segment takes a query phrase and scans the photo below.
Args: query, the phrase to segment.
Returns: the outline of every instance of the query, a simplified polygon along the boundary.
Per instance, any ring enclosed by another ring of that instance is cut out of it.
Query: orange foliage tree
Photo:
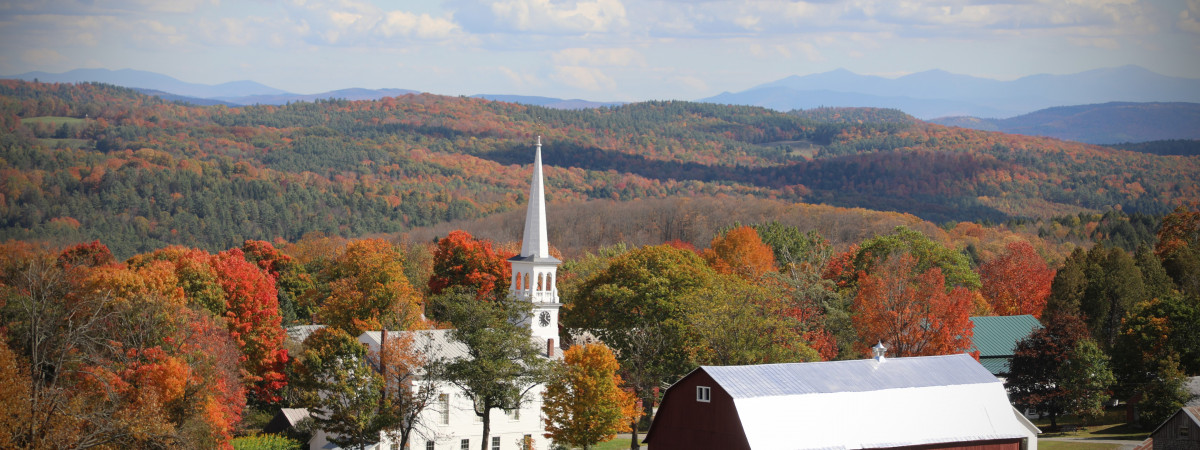
[[[721,273],[735,274],[747,279],[757,279],[765,274],[778,271],[772,249],[763,243],[754,228],[747,226],[740,226],[730,230],[722,236],[714,237],[710,244],[710,248],[704,251],[704,259],[715,270]]]
[[[637,416],[637,400],[632,392],[623,389],[621,377],[617,373],[619,366],[611,350],[602,344],[574,345],[564,353],[563,365],[555,378],[548,384],[544,395],[543,412],[545,416],[546,437],[567,446],[588,448],[594,444],[609,441],[619,433],[627,432]]]
[[[874,273],[860,275],[859,288],[852,306],[852,319],[859,338],[859,346],[866,353],[869,347],[878,341],[882,341],[898,356],[942,355],[966,351],[971,346],[972,326],[969,317],[973,305],[971,292],[960,286],[946,293],[944,279],[939,268],[933,267],[922,273],[916,273],[916,259],[906,254],[899,254],[878,262]]]
[[[980,269],[983,296],[987,299],[994,314],[1003,316],[1029,314],[1040,318],[1046,303],[1056,271],[1049,267],[1028,242],[1020,241],[1008,244],[1004,253],[982,265]]]
[[[412,287],[404,273],[403,256],[392,244],[379,239],[367,239],[350,242],[346,247],[345,251],[331,262],[322,272],[319,277],[325,284],[307,292],[305,297],[320,297],[308,303],[320,304],[314,317],[320,322],[340,329],[355,337],[367,330],[392,329],[407,329],[418,320],[421,312],[421,297]]]
[[[244,254],[240,249],[232,249],[219,253],[213,260],[213,267],[219,276],[219,282],[226,295],[227,307],[225,315],[231,335],[242,351],[245,371],[244,380],[254,397],[263,403],[276,403],[280,401],[279,390],[287,385],[284,367],[288,360],[288,353],[282,346],[284,335],[278,305],[277,294],[273,279],[266,273],[245,259]]]
[[[235,425],[240,421],[245,398],[238,376],[240,355],[227,329],[207,312],[189,307],[170,260],[144,260],[137,266],[114,263],[91,264],[94,258],[76,258],[80,254],[95,254],[100,245],[89,245],[90,250],[81,253],[76,246],[55,257],[45,251],[5,246],[0,253],[0,306],[6,329],[4,350],[11,349],[16,363],[0,370],[0,384],[8,385],[14,369],[24,379],[1,396],[18,397],[24,411],[19,425],[0,435],[0,447],[76,447],[107,446],[127,448],[174,447],[187,443],[206,448],[227,448]]]
[[[428,282],[431,294],[437,295],[450,286],[467,286],[476,292],[476,297],[481,299],[502,294],[511,276],[511,268],[506,261],[511,255],[498,253],[489,240],[477,239],[465,231],[455,230],[439,241],[434,252],[434,263],[433,274]]]

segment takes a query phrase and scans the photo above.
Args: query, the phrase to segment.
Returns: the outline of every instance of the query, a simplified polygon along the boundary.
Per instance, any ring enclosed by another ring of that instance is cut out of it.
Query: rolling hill
[[[1006,119],[984,119],[973,117],[950,117],[935,119],[929,122],[952,126],[1036,136],[1043,136],[1094,144],[1134,143],[1161,140],[1184,139],[1200,139],[1200,103],[1139,103],[1114,102],[1110,103],[1049,108]]]
[[[1052,139],[948,127],[921,122],[890,109],[829,108],[785,114],[762,108],[685,102],[646,102],[601,109],[563,110],[470,98],[417,94],[372,101],[324,100],[244,107],[186,106],[111,85],[32,83],[0,79],[0,239],[102,240],[120,255],[177,244],[222,250],[248,239],[298,239],[310,231],[350,236],[399,232],[449,221],[479,219],[523,206],[533,137],[543,136],[549,203],[703,197],[768,199],[907,213],[935,223],[1044,217],[1120,208],[1128,212],[1163,214],[1182,201],[1200,200],[1200,158],[1144,154]]]

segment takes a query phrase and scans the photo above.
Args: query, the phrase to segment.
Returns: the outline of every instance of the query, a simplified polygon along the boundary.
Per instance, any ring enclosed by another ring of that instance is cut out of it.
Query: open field
[[[85,119],[70,117],[48,116],[25,118],[21,119],[21,123],[26,125],[33,124],[49,123],[55,126],[61,126],[61,124],[79,125],[84,123]]]

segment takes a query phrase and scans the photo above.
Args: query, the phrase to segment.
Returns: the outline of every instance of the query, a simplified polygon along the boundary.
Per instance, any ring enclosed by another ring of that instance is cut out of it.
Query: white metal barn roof
[[[1036,450],[1036,428],[1011,407],[1003,385],[968,354],[943,356],[857,360],[843,361],[743,366],[705,366],[701,368],[732,396],[750,447],[756,449],[839,448],[845,449],[890,447],[952,442],[1030,437],[1029,449]]]

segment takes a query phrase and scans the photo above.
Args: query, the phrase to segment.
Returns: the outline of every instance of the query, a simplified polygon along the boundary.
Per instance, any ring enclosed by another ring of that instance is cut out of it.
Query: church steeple
[[[535,154],[528,206],[520,256],[525,257],[547,258],[550,256],[547,235],[543,179],[541,157],[541,139],[538,135]]]
[[[558,339],[558,311],[561,306],[556,285],[556,270],[561,261],[550,255],[547,234],[547,222],[541,160],[541,141],[539,136],[537,140],[525,227],[520,254],[508,260],[512,268],[512,278],[510,282],[510,292],[512,296],[532,303],[532,313],[523,323],[531,328],[531,335],[546,340],[551,347]]]

